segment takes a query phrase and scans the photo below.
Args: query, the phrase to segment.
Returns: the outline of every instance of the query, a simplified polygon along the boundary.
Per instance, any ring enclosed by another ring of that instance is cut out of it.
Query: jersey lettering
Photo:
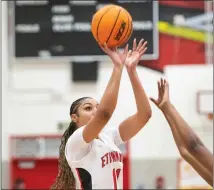
[[[113,162],[122,162],[122,154],[116,151],[111,151],[113,152],[109,152],[105,154],[105,155],[101,157],[102,167],[102,168],[109,164]]]

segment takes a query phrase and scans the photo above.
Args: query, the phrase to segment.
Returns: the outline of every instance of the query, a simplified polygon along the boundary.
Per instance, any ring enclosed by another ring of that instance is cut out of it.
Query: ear
[[[78,120],[78,116],[76,114],[72,114],[71,117],[71,119],[75,124]]]

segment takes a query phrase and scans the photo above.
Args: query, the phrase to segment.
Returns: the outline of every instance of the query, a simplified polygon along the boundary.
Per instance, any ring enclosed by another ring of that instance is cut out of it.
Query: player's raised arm
[[[166,118],[169,123],[171,123],[170,127],[177,147],[180,153],[180,154],[183,158],[185,160],[197,171],[200,176],[207,181],[208,184],[212,186],[213,184],[213,180],[212,173],[210,172],[191,155],[185,147],[185,146],[180,138],[175,125],[174,126],[173,122],[168,115],[165,115]]]
[[[150,98],[163,113],[167,120],[172,130],[172,132],[176,130],[178,135],[189,154],[191,154],[191,158],[190,156],[187,157],[187,160],[196,170],[195,165],[196,164],[195,160],[208,170],[208,172],[212,174],[213,170],[213,155],[204,145],[199,138],[191,128],[181,116],[170,102],[169,97],[169,86],[166,80],[160,79],[162,80],[158,82],[158,86],[159,96],[157,100]],[[197,171],[206,181],[207,177],[206,178],[202,175],[201,174],[203,173],[202,168],[198,167]],[[211,184],[209,180],[209,182],[207,181],[210,185]],[[192,159],[193,156],[194,159]]]
[[[142,85],[138,77],[138,75],[136,69],[138,63],[145,52],[147,48],[146,47],[147,42],[144,42],[142,39],[137,46],[136,39],[133,42],[133,48],[128,53],[125,63],[129,77],[130,79],[134,94],[137,108],[137,113],[132,116],[128,118],[120,124],[119,129],[120,134],[123,141],[127,141],[128,140],[138,133],[148,121],[150,118],[152,113],[148,98],[147,97]]]
[[[91,142],[100,132],[107,123],[111,117],[115,109],[117,102],[120,83],[124,62],[128,52],[128,44],[126,47],[123,53],[118,52],[116,48],[112,49],[108,48],[106,44],[104,45],[106,46],[102,47],[102,48],[105,53],[109,55],[113,63],[113,71],[109,81],[102,98],[95,114],[93,118],[89,121],[84,129],[83,133],[83,137],[86,142]]]

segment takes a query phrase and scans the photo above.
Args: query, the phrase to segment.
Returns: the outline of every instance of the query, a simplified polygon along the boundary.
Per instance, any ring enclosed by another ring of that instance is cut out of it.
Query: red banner
[[[154,61],[142,61],[141,65],[157,70],[163,71],[164,66],[169,65],[190,64],[205,64],[205,44],[203,43],[185,39],[177,37],[175,37],[160,33],[159,36],[159,59]]]
[[[162,4],[173,6],[181,7],[186,8],[201,9],[203,10],[204,8],[204,3],[205,5],[204,1],[200,0],[168,0],[170,1],[166,0],[168,1],[164,0],[159,0],[159,3]]]

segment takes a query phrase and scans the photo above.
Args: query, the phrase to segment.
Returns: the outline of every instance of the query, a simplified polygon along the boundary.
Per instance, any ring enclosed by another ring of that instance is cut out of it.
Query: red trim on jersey
[[[113,178],[114,186],[114,190],[117,190],[117,178],[116,173],[114,168],[113,170]]]
[[[84,190],[82,183],[82,180],[79,173],[78,169],[76,167],[76,170],[78,177],[81,187],[81,190]]]

